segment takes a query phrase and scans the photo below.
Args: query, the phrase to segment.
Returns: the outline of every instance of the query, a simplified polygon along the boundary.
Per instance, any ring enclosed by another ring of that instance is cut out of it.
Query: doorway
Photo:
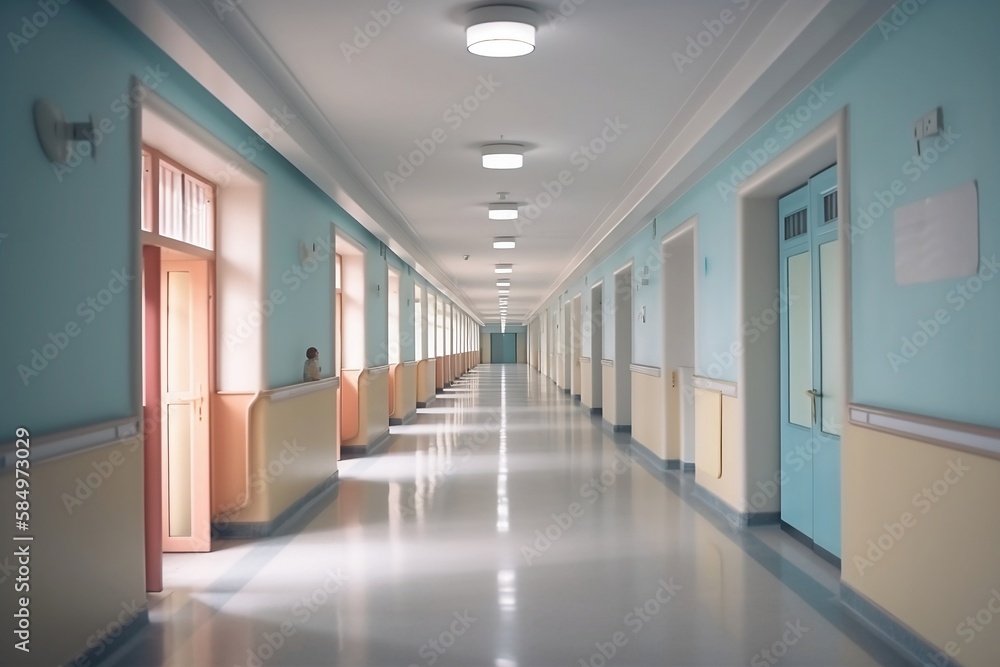
[[[491,364],[510,364],[517,363],[517,333],[490,333]]]
[[[147,527],[147,542],[151,531],[159,533],[160,552],[206,552],[211,550],[211,408],[214,391],[214,305],[215,185],[148,145],[142,149],[142,201],[141,214],[142,246],[143,408],[146,416],[145,437],[155,445],[147,462],[146,482],[158,488],[147,515],[154,514],[156,520]]]
[[[695,272],[696,220],[691,219],[667,236],[663,243],[664,277],[664,329],[665,347],[664,360],[667,383],[666,435],[668,458],[679,458],[683,470],[693,472],[696,452],[694,426],[694,393],[696,276]]]
[[[632,307],[633,267],[631,263],[614,274],[615,298],[614,325],[614,411],[610,421],[615,430],[628,431],[631,426],[631,374],[632,352]],[[605,419],[609,416],[605,412]]]
[[[338,460],[342,455],[342,444],[357,436],[360,428],[359,413],[358,379],[365,366],[365,254],[362,246],[340,232],[334,235],[335,249],[335,336],[334,369],[340,380],[337,400],[338,418]]]
[[[591,331],[590,340],[591,380],[592,384],[591,395],[592,404],[590,408],[592,413],[602,412],[603,400],[603,380],[602,361],[604,357],[603,346],[603,331],[604,321],[603,298],[603,282],[599,282],[591,288],[590,299],[590,321]]]
[[[838,560],[840,555],[840,430],[837,399],[841,394],[842,267],[836,165],[813,176],[808,183],[779,199],[778,233],[779,237],[780,285],[788,304],[780,312],[781,467],[785,483],[781,497],[782,526],[813,544],[817,551]]]

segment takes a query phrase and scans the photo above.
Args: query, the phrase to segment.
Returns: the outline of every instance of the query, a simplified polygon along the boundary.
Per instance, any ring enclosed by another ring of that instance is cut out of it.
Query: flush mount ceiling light
[[[495,264],[495,274],[512,274],[513,269],[511,264]]]
[[[493,249],[514,249],[516,246],[516,242],[514,237],[496,237],[493,241]]]
[[[510,291],[509,289],[505,288],[502,288],[498,289],[498,294],[505,295],[509,295]]]
[[[516,220],[518,217],[518,206],[514,203],[496,203],[489,206],[489,219],[494,220]]]
[[[467,47],[472,54],[489,57],[516,57],[531,53],[535,47],[535,36],[538,23],[538,14],[533,10],[521,7],[500,5],[493,5],[479,8],[468,12]]]
[[[496,286],[499,287],[510,287],[512,282],[508,279],[502,279],[497,281]]]
[[[518,204],[505,201],[509,193],[505,192],[497,192],[499,202],[493,203],[489,205],[489,219],[494,220],[516,220],[518,217]]]
[[[517,144],[511,144],[504,143],[500,144],[493,144],[487,145],[482,148],[482,167],[489,169],[520,169],[523,165],[524,157],[523,159],[524,146]]]

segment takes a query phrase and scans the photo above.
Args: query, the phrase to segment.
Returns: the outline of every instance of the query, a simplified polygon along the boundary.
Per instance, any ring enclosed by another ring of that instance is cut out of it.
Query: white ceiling
[[[520,58],[490,60],[467,53],[464,40],[465,12],[482,4],[448,0],[398,0],[401,9],[349,63],[342,49],[391,1],[267,0],[115,0],[115,5],[253,127],[266,127],[266,112],[285,103],[298,117],[275,146],[401,255],[484,322],[498,320],[494,262],[514,263],[509,321],[521,321],[660,211],[779,109],[874,23],[891,0],[548,0],[516,4],[533,7],[543,15],[534,53]],[[520,226],[488,221],[485,206],[504,190],[517,202],[535,201],[564,169],[573,180],[538,218]],[[498,172],[481,168],[479,147],[502,138],[527,145],[524,169]],[[401,183],[390,184],[385,176],[437,129],[446,140]],[[610,122],[622,128],[604,136],[620,134],[596,160],[580,158],[579,147],[599,138]],[[700,35],[707,47],[680,71],[674,58]],[[478,92],[482,98],[464,118],[449,109]],[[492,250],[493,236],[518,236],[516,250]],[[719,34],[707,40],[707,26]]]

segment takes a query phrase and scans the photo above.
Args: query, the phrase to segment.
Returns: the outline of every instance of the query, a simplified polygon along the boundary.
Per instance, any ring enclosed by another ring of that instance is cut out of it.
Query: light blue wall
[[[404,270],[401,276],[401,285],[400,289],[401,299],[400,307],[401,335],[401,359],[405,361],[412,361],[416,359],[415,330],[415,309],[414,292],[415,280],[408,270]]]
[[[332,351],[332,263],[302,263],[298,244],[329,238],[331,221],[366,247],[367,354],[370,365],[386,353],[386,260],[379,255],[380,242],[262,140],[112,8],[102,2],[70,2],[15,51],[8,36],[0,53],[0,88],[5,92],[0,117],[6,134],[0,154],[0,199],[5,207],[0,226],[0,292],[5,321],[0,333],[0,434],[24,425],[36,435],[131,415],[140,388],[133,385],[134,368],[130,357],[133,324],[139,316],[132,305],[140,281],[132,279],[98,311],[86,301],[112,295],[102,292],[117,273],[136,274],[134,245],[137,222],[132,219],[130,196],[133,150],[129,137],[130,110],[120,102],[132,76],[147,77],[147,85],[267,174],[266,287],[281,290],[286,299],[266,322],[266,383],[270,388],[299,382],[306,347]],[[109,118],[113,128],[98,144],[98,160],[85,159],[70,171],[57,175],[39,147],[32,122],[32,104],[41,97],[53,100],[73,120]],[[5,33],[22,29],[22,18],[40,11],[36,1],[18,0],[0,3],[0,23]],[[22,381],[18,366],[31,367],[34,349],[53,358],[35,361],[41,372]],[[76,335],[64,338],[67,327]]]
[[[733,178],[734,171],[764,149],[765,163],[788,148],[844,106],[849,107],[850,125],[852,224],[859,226],[858,208],[870,206],[898,178],[906,192],[853,242],[853,345],[854,401],[990,426],[1000,426],[1000,357],[995,350],[1000,321],[1000,281],[990,281],[970,300],[956,291],[965,280],[902,287],[895,285],[892,209],[975,179],[979,183],[981,257],[1000,255],[1000,162],[996,155],[1000,140],[995,118],[1000,117],[1000,45],[994,30],[1000,22],[1000,3],[983,0],[958,0],[954,2],[904,3],[913,13],[891,12],[805,91],[710,174],[657,217],[657,240],[646,227],[570,290],[571,297],[604,278],[606,310],[613,284],[613,272],[633,257],[638,267],[648,260],[649,247],[692,216],[698,215],[697,373],[736,381],[737,366],[724,353],[739,336],[736,297],[736,197],[725,183],[739,186],[744,176]],[[634,362],[658,366],[662,364],[661,284],[658,271],[652,270],[649,284],[633,294],[636,308],[647,305],[647,324],[634,323]],[[944,108],[945,123],[957,138],[927,171],[913,170],[915,146],[911,138],[913,121],[938,105]],[[950,319],[923,349],[894,372],[888,354],[902,350],[902,339],[920,331],[920,324],[943,308]],[[614,349],[614,330],[604,327],[604,355],[610,359]],[[799,120],[789,121],[789,114],[800,113]],[[759,168],[751,161],[748,175]]]

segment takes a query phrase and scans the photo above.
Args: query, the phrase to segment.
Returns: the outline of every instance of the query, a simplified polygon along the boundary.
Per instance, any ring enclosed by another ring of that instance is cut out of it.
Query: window
[[[142,154],[143,167],[141,228],[148,232],[208,250],[214,250],[215,216],[215,189],[213,185],[180,165],[152,149],[145,149]]]

